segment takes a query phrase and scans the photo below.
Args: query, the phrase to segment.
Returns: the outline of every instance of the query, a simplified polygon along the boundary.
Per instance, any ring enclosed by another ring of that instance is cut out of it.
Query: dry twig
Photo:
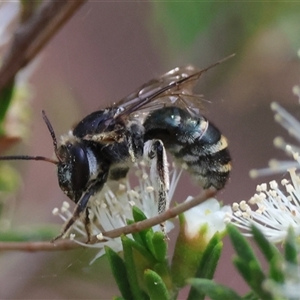
[[[24,22],[20,24],[15,33],[11,46],[3,60],[3,61],[0,71],[0,91],[8,85],[13,79],[19,70],[27,65],[47,43],[54,35],[87,0],[69,0],[49,1],[47,0],[42,3]]]

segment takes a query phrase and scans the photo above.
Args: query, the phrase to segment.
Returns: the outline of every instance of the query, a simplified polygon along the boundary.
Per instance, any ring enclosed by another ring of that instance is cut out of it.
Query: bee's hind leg
[[[156,183],[156,185],[158,196],[158,213],[160,214],[166,211],[169,207],[169,200],[168,196],[169,188],[169,172],[167,158],[165,149],[162,140],[151,140],[147,146],[147,153],[152,162],[151,165],[150,174],[152,181]],[[165,223],[160,224],[162,231],[167,239],[166,231],[166,227]]]

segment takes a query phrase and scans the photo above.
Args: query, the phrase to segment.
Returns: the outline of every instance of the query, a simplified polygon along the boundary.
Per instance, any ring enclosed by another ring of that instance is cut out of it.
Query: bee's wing
[[[176,68],[166,73],[157,79],[153,79],[147,83],[143,85],[137,90],[120,101],[114,104],[115,106],[124,108],[121,113],[116,115],[116,118],[127,116],[133,113],[149,112],[167,106],[178,106],[188,111],[189,113],[198,115],[201,107],[201,96],[193,94],[192,90],[197,81],[202,74],[211,68],[234,56],[232,55],[223,59],[204,69],[200,70],[190,65]]]
[[[171,105],[182,106],[183,108],[193,106],[196,97],[199,105],[199,96],[193,95],[192,89],[196,83],[196,81],[203,72],[198,70],[193,66],[189,65],[175,68],[158,78],[151,80],[123,99],[114,105],[125,108],[120,115],[129,115],[129,114],[143,111],[147,112]]]

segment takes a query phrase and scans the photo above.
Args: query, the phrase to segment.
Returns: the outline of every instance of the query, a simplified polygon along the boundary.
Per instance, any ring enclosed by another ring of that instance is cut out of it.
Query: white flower
[[[285,261],[282,267],[282,271],[284,275],[284,282],[282,283],[276,282],[269,279],[267,279],[264,283],[264,288],[271,293],[274,297],[276,299],[294,300],[300,298],[300,266],[298,265],[292,264],[286,261]]]
[[[135,176],[138,181],[138,185],[132,189],[129,180],[125,180],[125,182],[118,185],[117,189],[113,189],[107,184],[105,184],[103,190],[91,198],[89,202],[90,206],[90,218],[92,221],[92,234],[98,237],[100,243],[92,244],[81,244],[88,247],[100,249],[93,261],[105,253],[104,246],[108,246],[117,252],[122,250],[121,238],[109,238],[105,237],[108,241],[100,241],[103,237],[101,233],[128,225],[126,219],[133,219],[132,212],[132,206],[135,205],[143,211],[147,218],[155,217],[158,213],[157,195],[154,190],[152,182],[146,171],[145,163],[142,161],[135,165]],[[174,168],[170,173],[170,185],[169,198],[171,201],[181,173]],[[59,215],[64,221],[68,220],[73,214],[69,209],[69,204],[65,201],[59,211],[56,207],[53,211],[54,215]],[[72,240],[78,234],[86,237],[86,232],[84,228],[84,224],[80,219],[71,227],[76,234],[71,236]],[[168,232],[175,226],[170,221],[166,221],[166,232]],[[160,226],[155,226],[153,230],[160,230]]]
[[[246,200],[239,203],[233,203],[233,209],[232,222],[237,226],[247,231],[253,223],[270,241],[275,243],[284,241],[285,237],[287,236],[288,228],[291,227],[294,229],[296,235],[300,236],[300,177],[296,174],[295,169],[289,169],[291,181],[284,179],[280,182],[287,192],[283,192],[279,187],[276,181],[271,181],[269,190],[266,183],[257,186],[257,192],[246,204]],[[257,206],[256,211],[251,208],[252,204]],[[250,233],[246,234],[244,235],[250,235]]]
[[[285,161],[278,161],[274,159],[270,160],[269,164],[269,168],[266,168],[257,170],[255,169],[250,171],[250,177],[255,178],[261,176],[271,175],[277,173],[282,173],[286,172],[286,170],[294,167],[299,168],[300,164],[300,159],[299,155],[300,151],[300,147],[298,146],[286,143],[282,137],[276,137],[274,140],[274,145],[278,148],[284,150],[288,155],[293,157],[294,161],[289,160]],[[283,126],[287,130],[290,135],[300,142],[300,122],[296,119],[289,113],[277,103],[271,103],[271,108],[275,113],[275,120]],[[300,94],[300,89],[298,86],[299,92]]]
[[[225,232],[226,223],[228,223],[228,217],[231,213],[231,209],[228,205],[221,207],[219,202],[215,198],[211,198],[197,206],[189,210],[184,213],[186,223],[185,226],[185,233],[187,237],[192,238],[199,236],[200,231],[203,226],[206,226],[207,231],[205,232],[207,240],[210,240],[213,235],[217,232]],[[193,197],[189,197],[186,201],[190,201]]]

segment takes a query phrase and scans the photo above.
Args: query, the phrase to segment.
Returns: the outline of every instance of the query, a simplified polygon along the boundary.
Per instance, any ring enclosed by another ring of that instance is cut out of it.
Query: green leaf
[[[203,254],[200,265],[197,271],[196,276],[196,277],[201,278],[212,279],[216,269],[222,250],[223,246],[223,244],[220,240],[220,236],[217,232],[212,238],[209,243]]]
[[[125,236],[121,236],[123,248],[124,256],[124,260],[129,284],[133,296],[132,299],[135,300],[145,299],[144,294],[139,285],[138,278],[136,270],[137,269],[135,265],[133,254],[132,244],[132,240]]]
[[[144,272],[144,281],[145,283],[151,300],[169,300],[170,298],[168,290],[164,283],[164,282],[160,276],[155,272],[149,269]]]
[[[136,206],[133,206],[132,210],[133,216],[134,221],[137,222],[146,220],[147,218],[143,212]]]
[[[296,241],[297,240],[294,232],[292,228],[289,228],[287,237],[285,242],[284,253],[285,260],[289,262],[290,263],[297,265],[297,259],[298,251]]]
[[[129,238],[127,240],[126,238],[126,243],[139,252],[146,260],[152,264],[156,263],[155,258],[149,250],[147,249],[141,244]]]
[[[256,294],[265,300],[272,299],[271,295],[263,289],[262,285],[266,277],[250,245],[245,238],[234,225],[229,224],[227,227],[227,231],[234,247],[238,255],[233,261],[240,273],[248,284]]]
[[[251,291],[251,292],[248,293],[241,298],[244,300],[260,300],[260,299],[255,293]]]
[[[280,283],[284,283],[285,276],[282,270],[282,259],[279,257],[270,262],[270,267],[269,278],[275,281],[276,282]]]
[[[136,232],[132,233],[132,236],[134,240],[142,246],[146,246],[144,244],[144,242],[140,234],[140,232]],[[127,225],[131,225],[135,223],[133,220],[127,220]]]
[[[220,240],[220,236],[217,232],[211,239],[203,254],[203,256],[200,263],[195,276],[198,278],[212,279],[216,269],[222,251],[223,245],[223,244]],[[188,296],[188,300],[200,300],[205,298],[205,294],[197,289],[193,287],[192,286]]]
[[[251,248],[250,244],[248,243],[246,239],[239,231],[234,225],[228,224],[227,227],[227,231],[231,240],[233,246],[239,257],[246,262],[251,262],[256,265],[259,266],[260,264]]]
[[[258,228],[252,225],[251,229],[253,236],[253,237],[261,251],[270,265],[270,270],[269,277],[275,281],[278,282],[284,282],[284,275],[282,271],[282,257],[280,253],[276,247],[266,239],[266,238]]]
[[[12,80],[6,87],[5,86],[1,92],[0,90],[0,136],[4,134],[3,122],[10,104],[13,97],[14,91],[14,80]]]
[[[188,280],[188,283],[192,285],[194,288],[207,295],[213,300],[223,300],[227,299],[234,300],[242,300],[242,298],[235,292],[231,289],[225,286],[216,283],[210,280],[206,279],[203,279],[193,278]]]
[[[256,243],[259,247],[264,256],[268,262],[271,262],[274,258],[274,256],[276,256],[280,255],[280,253],[276,247],[266,239],[266,238],[258,228],[253,225],[251,227],[251,232],[252,230],[253,237]]]
[[[148,247],[151,252],[157,260],[159,262],[164,262],[166,258],[167,254],[167,243],[165,240],[165,235],[161,232],[156,232],[153,234],[149,232],[148,232],[146,236],[146,239]]]
[[[235,258],[233,261],[234,264],[239,271],[240,273],[251,288],[259,297],[260,298],[265,300],[269,300],[273,299],[271,295],[266,291],[264,290],[262,285],[266,279],[266,277],[263,273],[261,269],[257,269],[257,265],[253,264],[250,262],[248,263],[243,260],[239,258]]]
[[[119,289],[122,295],[123,299],[128,300],[134,299],[131,291],[130,286],[127,275],[126,267],[124,262],[118,254],[108,247],[105,247],[105,249],[112,272],[113,275],[115,279]]]
[[[153,232],[152,228],[148,228],[146,229],[141,231],[133,234],[134,239],[138,242],[142,244],[143,246],[148,247],[147,240],[147,236],[148,234],[152,234],[153,236]],[[134,220],[134,222],[138,222],[143,221],[147,219],[145,215],[138,207],[134,206],[132,209],[133,216]]]
[[[233,257],[233,264],[235,265],[239,272],[247,283],[251,282],[252,278],[252,274],[250,274],[250,269],[247,263],[246,263],[241,259],[239,257],[235,257],[234,259]]]

